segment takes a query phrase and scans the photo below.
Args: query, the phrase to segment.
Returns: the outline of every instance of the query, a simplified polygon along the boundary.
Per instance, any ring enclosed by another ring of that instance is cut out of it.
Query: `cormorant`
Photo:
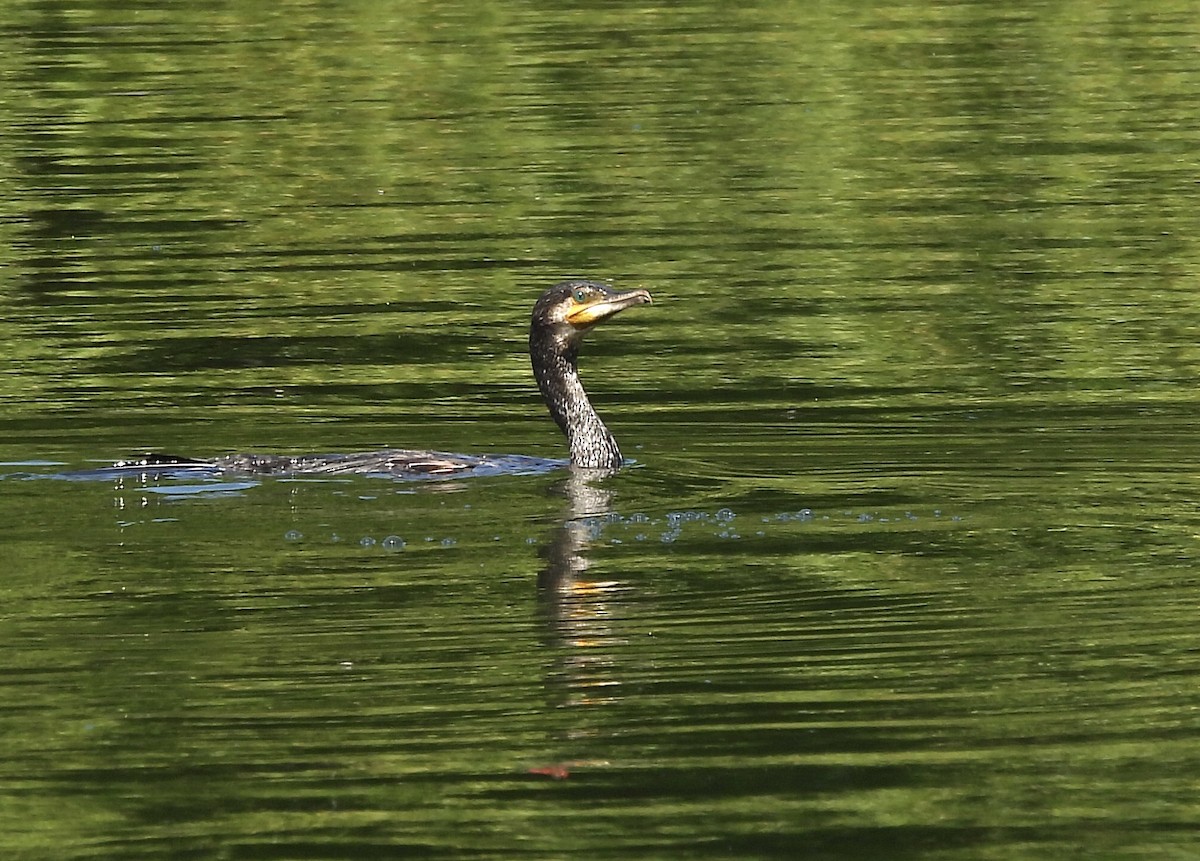
[[[535,304],[530,327],[529,345],[532,368],[543,398],[553,418],[568,439],[572,464],[585,468],[614,469],[622,465],[622,457],[615,439],[594,410],[578,376],[577,357],[583,337],[593,326],[632,306],[651,303],[651,294],[643,289],[621,292],[596,282],[576,280],[563,282],[546,291]]]
[[[529,337],[529,350],[533,372],[548,410],[569,441],[571,464],[579,467],[612,470],[624,462],[616,441],[593,408],[578,376],[577,357],[582,339],[591,328],[627,308],[652,302],[651,294],[643,289],[619,291],[601,283],[587,280],[565,280],[541,295],[533,309]],[[563,462],[516,455],[475,456],[423,450],[389,449],[371,452],[290,456],[237,454],[202,461],[159,454],[114,465],[118,469],[170,472],[203,469],[242,473],[300,475],[376,474],[408,478],[439,478],[469,475],[540,472],[561,466]]]

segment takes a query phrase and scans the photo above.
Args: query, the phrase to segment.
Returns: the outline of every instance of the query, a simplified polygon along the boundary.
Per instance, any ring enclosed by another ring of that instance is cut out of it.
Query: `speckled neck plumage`
[[[531,358],[537,383],[551,415],[567,437],[570,447],[572,464],[583,468],[616,469],[622,464],[622,456],[616,440],[593,408],[579,377],[577,365],[577,347],[567,346],[555,351],[553,339],[540,339],[531,334]]]

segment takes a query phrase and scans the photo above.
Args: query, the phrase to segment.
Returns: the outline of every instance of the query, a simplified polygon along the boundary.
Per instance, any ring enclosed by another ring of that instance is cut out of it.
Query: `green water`
[[[0,348],[0,802],[0,854],[9,859],[254,858],[1192,858],[1200,849],[1200,636],[1196,631],[1200,272],[1196,217],[1200,24],[1191,5],[1169,2],[598,4],[341,3],[202,4],[14,0],[0,25]],[[524,352],[529,310],[540,290],[569,274],[651,289],[656,301],[602,326],[585,345],[581,374],[634,466],[602,482],[563,473],[444,482],[230,480],[227,487],[46,478],[146,452],[351,451],[390,446],[564,457],[566,447],[538,399]]]

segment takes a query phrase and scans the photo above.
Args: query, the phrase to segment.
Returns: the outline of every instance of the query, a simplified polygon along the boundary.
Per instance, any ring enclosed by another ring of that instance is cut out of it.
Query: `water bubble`
[[[369,536],[363,536],[359,541],[360,546],[365,547],[370,547],[374,546],[377,542],[373,537]]]
[[[730,522],[736,517],[735,513],[729,508],[721,508],[716,513],[716,520],[723,522]]]
[[[389,535],[382,540],[382,547],[387,550],[394,551],[402,550],[405,546],[405,541],[397,535]]]
[[[450,537],[442,538],[441,546],[446,547],[451,547],[456,545],[457,543],[456,539]]]
[[[284,538],[288,541],[298,541],[303,539],[303,534],[297,530],[292,529],[285,533]]]

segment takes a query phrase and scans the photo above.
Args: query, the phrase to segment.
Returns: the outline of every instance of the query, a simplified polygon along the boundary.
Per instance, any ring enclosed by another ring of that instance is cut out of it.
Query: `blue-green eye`
[[[586,301],[588,295],[586,291],[582,289],[578,289],[574,291],[573,297],[576,302],[582,303]]]

